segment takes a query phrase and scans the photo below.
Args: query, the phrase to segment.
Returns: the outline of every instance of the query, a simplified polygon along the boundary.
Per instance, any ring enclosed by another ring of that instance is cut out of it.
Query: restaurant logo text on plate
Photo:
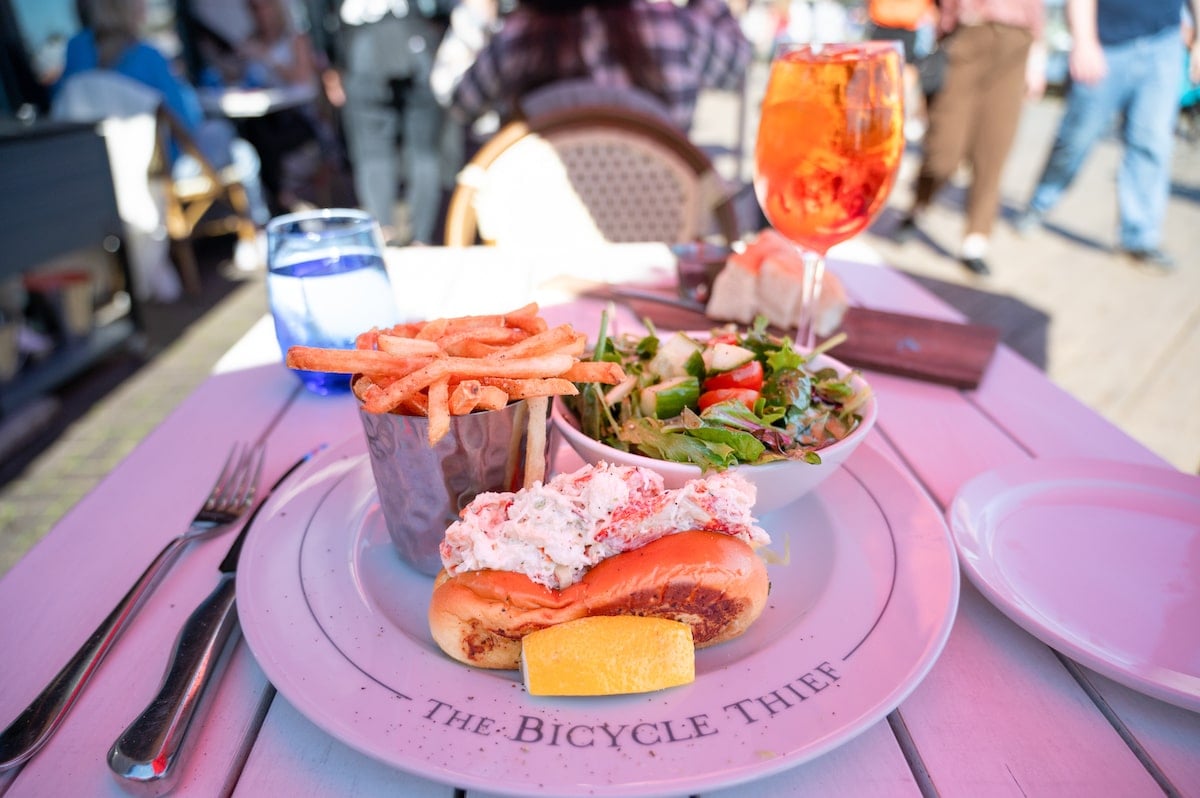
[[[725,725],[746,726],[799,709],[843,678],[827,660],[785,683],[699,714],[626,724],[596,723],[562,723],[532,712],[519,712],[515,718],[500,719],[469,711],[461,705],[435,698],[427,698],[423,721],[470,734],[492,737],[500,736],[514,743],[526,746],[566,746],[574,748],[619,748],[625,746],[654,746],[688,741],[719,734]]]

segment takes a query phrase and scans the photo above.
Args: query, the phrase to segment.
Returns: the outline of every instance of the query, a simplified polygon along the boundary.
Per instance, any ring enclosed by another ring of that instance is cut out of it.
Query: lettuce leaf
[[[686,433],[681,429],[666,429],[654,419],[640,418],[628,421],[621,427],[620,438],[650,457],[675,462],[697,464],[703,472],[711,469],[722,470],[738,463],[736,450],[724,441],[707,441]]]

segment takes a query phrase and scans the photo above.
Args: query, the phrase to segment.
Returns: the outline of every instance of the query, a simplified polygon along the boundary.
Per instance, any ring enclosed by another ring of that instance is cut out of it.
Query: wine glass
[[[798,246],[805,266],[795,342],[804,352],[815,345],[815,316],[828,249],[865,229],[884,204],[894,182],[903,149],[903,53],[898,42],[872,41],[852,43],[780,45],[773,59],[763,102],[755,150],[754,190],[767,219],[778,232]]]

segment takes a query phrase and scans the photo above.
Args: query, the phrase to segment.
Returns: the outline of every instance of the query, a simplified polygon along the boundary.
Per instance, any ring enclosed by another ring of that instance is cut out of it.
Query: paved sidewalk
[[[1114,175],[1118,149],[1107,141],[1094,153],[1075,187],[1050,217],[1050,227],[1021,239],[1002,221],[994,236],[993,275],[983,278],[968,273],[953,257],[961,223],[961,192],[949,188],[921,225],[924,236],[899,246],[887,237],[907,201],[916,160],[910,152],[885,215],[848,249],[876,256],[913,275],[976,320],[1000,326],[1008,343],[1047,372],[1049,377],[1183,471],[1200,471],[1200,332],[1200,148],[1180,143],[1174,164],[1175,188],[1168,214],[1166,247],[1181,261],[1178,273],[1164,277],[1142,273],[1110,253],[1115,225]],[[259,276],[239,286],[173,344],[63,433],[21,476],[0,489],[0,576],[206,377],[220,355],[258,319],[266,306],[265,285]],[[1057,123],[1061,102],[1050,98],[1028,108],[1004,182],[1004,199],[1010,210],[1018,207],[1032,186]],[[700,109],[695,137],[701,144],[728,151],[736,146],[738,99],[723,94],[706,98]],[[748,177],[754,124],[747,122],[741,175]],[[753,118],[757,104],[752,90],[745,117]],[[721,162],[728,174],[736,174],[737,164],[724,157]]]
[[[260,277],[248,280],[234,290],[180,338],[76,421],[18,477],[0,489],[0,576],[30,548],[206,378],[222,354],[260,318],[266,307],[265,281]]]
[[[954,258],[962,227],[961,190],[950,187],[920,225],[924,235],[899,246],[888,237],[909,199],[916,159],[909,157],[887,213],[865,238],[889,263],[932,282],[933,289],[978,319],[1004,328],[1008,342],[1036,363],[1058,384],[1181,470],[1196,474],[1200,467],[1200,353],[1200,146],[1177,140],[1163,246],[1179,263],[1173,275],[1150,273],[1111,251],[1116,243],[1115,177],[1121,149],[1115,141],[1101,142],[1059,207],[1049,215],[1047,227],[1020,238],[1005,220],[993,231],[990,277],[973,276]],[[1037,179],[1061,115],[1061,100],[1047,99],[1027,108],[1002,186],[1006,217],[1020,209]]]

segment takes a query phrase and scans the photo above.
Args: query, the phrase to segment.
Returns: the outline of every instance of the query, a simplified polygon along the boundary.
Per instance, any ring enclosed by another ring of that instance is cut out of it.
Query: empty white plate
[[[1075,660],[1131,688],[1193,711],[1200,711],[1200,478],[1168,469],[1091,459],[1044,459],[1010,465],[972,478],[959,492],[950,508],[950,524],[965,574],[998,608],[1034,636]]]

